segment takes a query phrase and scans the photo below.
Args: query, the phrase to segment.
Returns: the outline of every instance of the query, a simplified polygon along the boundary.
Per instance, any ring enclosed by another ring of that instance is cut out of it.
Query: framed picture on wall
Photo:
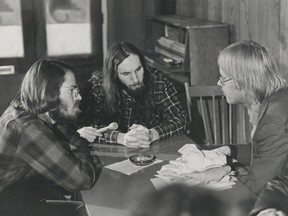
[[[20,0],[0,0],[0,58],[13,58],[24,57],[23,32],[22,24],[21,9],[21,4]]]
[[[47,50],[47,56],[60,56],[88,54],[92,54],[92,32],[91,25],[90,4],[90,0],[45,0],[44,6],[45,8],[45,15]]]
[[[102,41],[102,25],[101,0],[0,0],[0,66],[6,66],[1,69],[5,74],[9,70],[14,67],[15,73],[25,73],[34,62],[41,58],[57,58],[72,64],[80,74],[89,74],[101,66],[103,60]]]

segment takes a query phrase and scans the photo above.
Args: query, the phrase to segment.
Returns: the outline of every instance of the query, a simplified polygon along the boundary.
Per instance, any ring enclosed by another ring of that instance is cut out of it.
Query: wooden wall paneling
[[[159,8],[158,7],[159,5],[155,3],[155,0],[147,0],[143,2],[143,12],[144,16],[143,19],[146,19],[147,16],[153,16]]]
[[[106,14],[107,19],[106,24],[107,22],[107,48],[109,48],[114,41],[115,34],[114,31],[115,27],[114,20],[115,14],[117,11],[116,7],[114,10],[114,1],[112,0],[107,0],[106,4],[107,10],[107,16]]]
[[[228,27],[212,27],[210,28],[193,28],[189,29],[189,35],[190,57],[190,75],[191,85],[215,85],[219,77],[219,71],[217,65],[217,58],[219,51],[228,45]]]
[[[280,11],[279,0],[255,0],[253,1],[249,1],[249,31],[250,39],[253,39],[268,47],[269,51],[273,54],[278,62],[279,55],[278,57],[279,50],[278,40],[279,30],[279,17]]]
[[[239,17],[238,21],[239,21],[235,27],[236,30],[235,41],[238,41],[251,38],[251,36],[249,32],[249,23],[250,25],[249,16],[249,4],[250,0],[243,0],[242,2],[241,0],[238,6],[239,8]]]
[[[238,30],[237,26],[238,27],[240,22],[239,9],[240,2],[238,0],[234,1],[226,0],[222,0],[222,22],[231,24],[229,26],[230,32],[229,30],[230,39],[230,43],[231,43],[235,42],[238,38],[237,39]]]
[[[210,20],[221,22],[222,22],[222,0],[208,0],[207,11],[207,19]]]
[[[175,14],[176,10],[176,0],[151,0],[149,1],[156,2],[154,3],[158,6],[156,6],[155,14],[158,15],[168,15]],[[145,0],[145,6],[147,1]]]
[[[132,43],[139,47],[140,49],[144,49],[145,35],[145,28],[146,18],[150,16],[158,15],[162,13],[167,13],[174,12],[173,7],[175,7],[175,0],[170,0],[164,3],[164,0],[123,0],[119,1],[111,0],[107,0],[108,22],[108,26],[107,28],[108,34],[107,43],[109,48],[113,43],[121,41],[127,41]],[[165,4],[168,4],[168,8],[165,8]]]
[[[286,78],[287,80],[288,78],[288,74],[287,76],[288,70],[288,63],[287,65],[288,59],[288,1],[286,0],[281,0],[280,17],[279,15],[280,22],[279,41],[279,63],[281,72],[283,73]]]
[[[143,0],[134,0],[116,1],[110,0],[108,6],[109,4],[108,11],[108,33],[111,37],[108,40],[108,47],[114,43],[120,41],[126,41],[133,42],[137,46],[143,46],[144,38],[144,31],[143,24],[144,26],[143,17],[143,10],[142,12],[143,4]]]
[[[198,11],[198,6],[196,0],[176,0],[176,14],[179,15],[191,16],[192,17],[202,18],[197,11]]]
[[[196,14],[197,18],[207,19],[208,17],[208,9],[207,11],[208,5],[208,0],[194,0],[196,5],[195,4]]]

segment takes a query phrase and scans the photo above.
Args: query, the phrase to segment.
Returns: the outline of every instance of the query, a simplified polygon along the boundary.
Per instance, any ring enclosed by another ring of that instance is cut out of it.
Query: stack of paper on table
[[[160,179],[156,180],[151,180],[154,185],[160,182],[165,183],[182,182],[187,183],[193,185],[199,185],[197,184],[205,185],[208,187],[219,188],[223,187],[224,188],[230,187],[236,183],[230,179],[229,175],[224,176],[223,178],[219,179],[219,173],[223,171],[222,167],[226,165],[226,156],[218,154],[212,151],[206,150],[199,150],[195,144],[185,144],[178,152],[182,155],[175,160],[170,161],[169,164],[164,165],[157,173],[156,177]],[[203,171],[207,171],[209,168],[209,173],[205,172],[205,176]]]
[[[128,159],[125,160],[120,162],[119,162],[106,166],[105,167],[109,169],[123,173],[127,175],[130,175],[141,170],[145,168],[162,162],[162,160],[157,159],[150,164],[148,165],[142,166],[138,166],[134,164]]]

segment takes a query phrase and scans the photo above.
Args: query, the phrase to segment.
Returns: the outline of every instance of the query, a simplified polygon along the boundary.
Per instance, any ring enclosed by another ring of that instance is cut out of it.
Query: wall
[[[202,0],[176,0],[176,14],[180,15],[184,15],[216,21],[218,21],[230,24],[230,43],[246,39],[253,39],[268,47],[278,64],[280,69],[287,79],[288,65],[288,53],[287,46],[288,24],[288,1],[284,0]],[[249,122],[247,114],[245,121],[239,121],[239,128],[243,128],[236,132],[241,135],[245,134],[246,129],[246,141],[251,141],[250,134],[251,126]],[[247,110],[243,109],[239,109],[237,112],[240,117]],[[237,142],[245,142],[243,136],[240,136]],[[244,130],[244,125],[247,128]]]
[[[283,73],[287,74],[288,68],[288,50],[287,46],[288,28],[288,0],[209,0],[176,0],[176,14],[180,15],[184,15],[211,20],[219,21],[230,24],[230,43],[246,39],[253,39],[268,47],[275,59],[279,64],[279,68]]]
[[[114,43],[120,41],[126,41],[130,42],[134,44],[140,48],[144,48],[145,31],[146,17],[150,16],[175,13],[175,0],[123,0],[119,1],[111,0],[107,0],[107,46],[109,47]]]
[[[145,31],[145,19],[149,16],[164,14],[172,14],[185,15],[198,18],[202,18],[214,21],[218,21],[230,24],[230,43],[245,39],[253,39],[267,46],[279,64],[281,71],[286,73],[288,70],[288,49],[287,45],[288,29],[288,0],[195,0],[123,0],[119,1],[111,0],[107,0],[108,34],[107,39],[108,47],[117,41],[130,41],[141,48],[144,47]]]

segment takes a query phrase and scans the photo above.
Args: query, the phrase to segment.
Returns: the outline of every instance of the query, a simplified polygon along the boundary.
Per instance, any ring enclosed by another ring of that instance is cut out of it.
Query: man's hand
[[[136,148],[140,147],[145,148],[149,148],[151,143],[151,139],[150,136],[145,133],[145,131],[141,131],[131,130],[125,134],[124,133],[124,137],[123,144],[127,146],[127,147]]]
[[[157,140],[159,140],[159,135],[158,133],[154,128],[148,129],[145,127],[141,125],[137,124],[134,124],[128,129],[133,130],[134,130],[142,132],[148,136],[150,137],[151,141],[151,143]]]
[[[141,125],[137,124],[133,124],[129,129],[130,130],[134,130],[140,132],[140,133],[149,135],[150,132],[149,129],[148,129],[145,127]]]
[[[90,142],[93,142],[96,138],[97,137],[102,137],[102,134],[98,132],[97,133],[97,128],[95,128],[91,126],[87,127],[84,127],[76,131],[80,134],[80,137],[82,137],[86,139]]]
[[[151,143],[152,143],[152,137],[150,131],[145,127],[141,125],[134,124],[128,129],[130,130],[126,133],[125,134],[121,133],[118,134],[117,142],[120,144],[124,145],[131,148],[138,148],[140,147],[145,148],[149,148]]]

